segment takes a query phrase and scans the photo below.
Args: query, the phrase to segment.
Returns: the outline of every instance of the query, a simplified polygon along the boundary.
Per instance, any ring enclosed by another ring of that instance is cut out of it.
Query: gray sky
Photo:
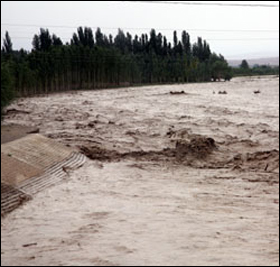
[[[279,7],[247,7],[225,6],[213,6],[147,3],[121,1],[1,1],[1,40],[8,29],[15,49],[24,48],[30,50],[33,36],[38,33],[40,27],[47,28],[61,38],[64,42],[69,41],[78,26],[85,26],[92,27],[95,32],[95,27],[101,27],[103,33],[107,34],[111,33],[115,36],[118,27],[133,34],[148,33],[149,29],[153,28],[165,35],[172,41],[172,30],[177,30],[180,36],[182,28],[189,32],[193,43],[199,35],[209,42],[212,51],[222,54],[228,59],[271,57],[279,56]],[[192,1],[197,2],[217,3],[266,4],[279,5],[279,1]],[[190,1],[176,1],[180,2],[192,2]],[[223,31],[212,31],[214,30],[225,30]],[[6,25],[12,24],[17,26]]]

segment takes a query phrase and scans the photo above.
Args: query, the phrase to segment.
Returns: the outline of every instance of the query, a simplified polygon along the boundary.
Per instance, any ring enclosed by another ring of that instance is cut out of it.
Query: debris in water
[[[27,134],[36,134],[40,132],[40,129],[39,128],[35,128],[35,129],[28,131]]]
[[[37,246],[37,243],[31,243],[29,244],[25,244],[21,246],[25,248],[27,247],[36,246]]]
[[[185,91],[178,92],[174,91],[176,92],[172,91],[170,91],[171,96],[172,95],[175,95],[186,94]]]
[[[222,94],[226,95],[227,93],[227,91],[219,91],[218,94]]]
[[[192,156],[196,158],[203,158],[207,157],[207,155],[211,154],[216,147],[215,140],[212,138],[201,137],[192,138],[190,142],[183,140],[178,140],[176,143],[176,157],[177,159],[181,159],[187,156],[188,155]]]

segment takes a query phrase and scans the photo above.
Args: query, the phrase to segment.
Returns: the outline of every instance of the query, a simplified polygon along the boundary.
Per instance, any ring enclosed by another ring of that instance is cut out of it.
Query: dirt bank
[[[279,78],[275,77],[236,78],[231,83],[214,83],[148,87],[59,94],[20,100],[9,108],[23,111],[7,114],[5,123],[13,123],[40,128],[41,133],[68,146],[77,148],[90,158],[85,167],[74,172],[69,172],[68,181],[41,193],[33,200],[8,216],[1,223],[1,265],[39,265],[150,266],[187,266],[197,265],[218,266],[225,265],[264,266],[279,265]],[[176,95],[169,92],[184,92]],[[262,93],[255,94],[256,89]],[[224,91],[228,94],[217,94]]]

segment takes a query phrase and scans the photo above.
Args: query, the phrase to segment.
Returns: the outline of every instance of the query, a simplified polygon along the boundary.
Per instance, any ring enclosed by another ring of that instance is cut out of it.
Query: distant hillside
[[[260,65],[266,65],[275,66],[279,66],[279,57],[271,57],[273,58],[268,58],[250,59],[246,59],[250,66],[253,66],[257,64]],[[236,67],[240,65],[242,60],[242,59],[238,60],[228,60],[229,65],[233,67]]]

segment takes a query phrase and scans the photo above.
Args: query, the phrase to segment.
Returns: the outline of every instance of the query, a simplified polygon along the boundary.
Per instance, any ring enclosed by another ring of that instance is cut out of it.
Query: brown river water
[[[40,133],[65,145],[76,149],[90,157],[82,168],[70,172],[65,182],[40,193],[32,200],[1,220],[1,266],[198,266],[258,266],[279,266],[279,76],[262,77],[236,78],[230,82],[171,85],[161,85],[108,90],[71,92],[21,99],[9,107],[5,121],[7,125],[12,123],[40,128]],[[218,94],[226,90],[227,94]]]

